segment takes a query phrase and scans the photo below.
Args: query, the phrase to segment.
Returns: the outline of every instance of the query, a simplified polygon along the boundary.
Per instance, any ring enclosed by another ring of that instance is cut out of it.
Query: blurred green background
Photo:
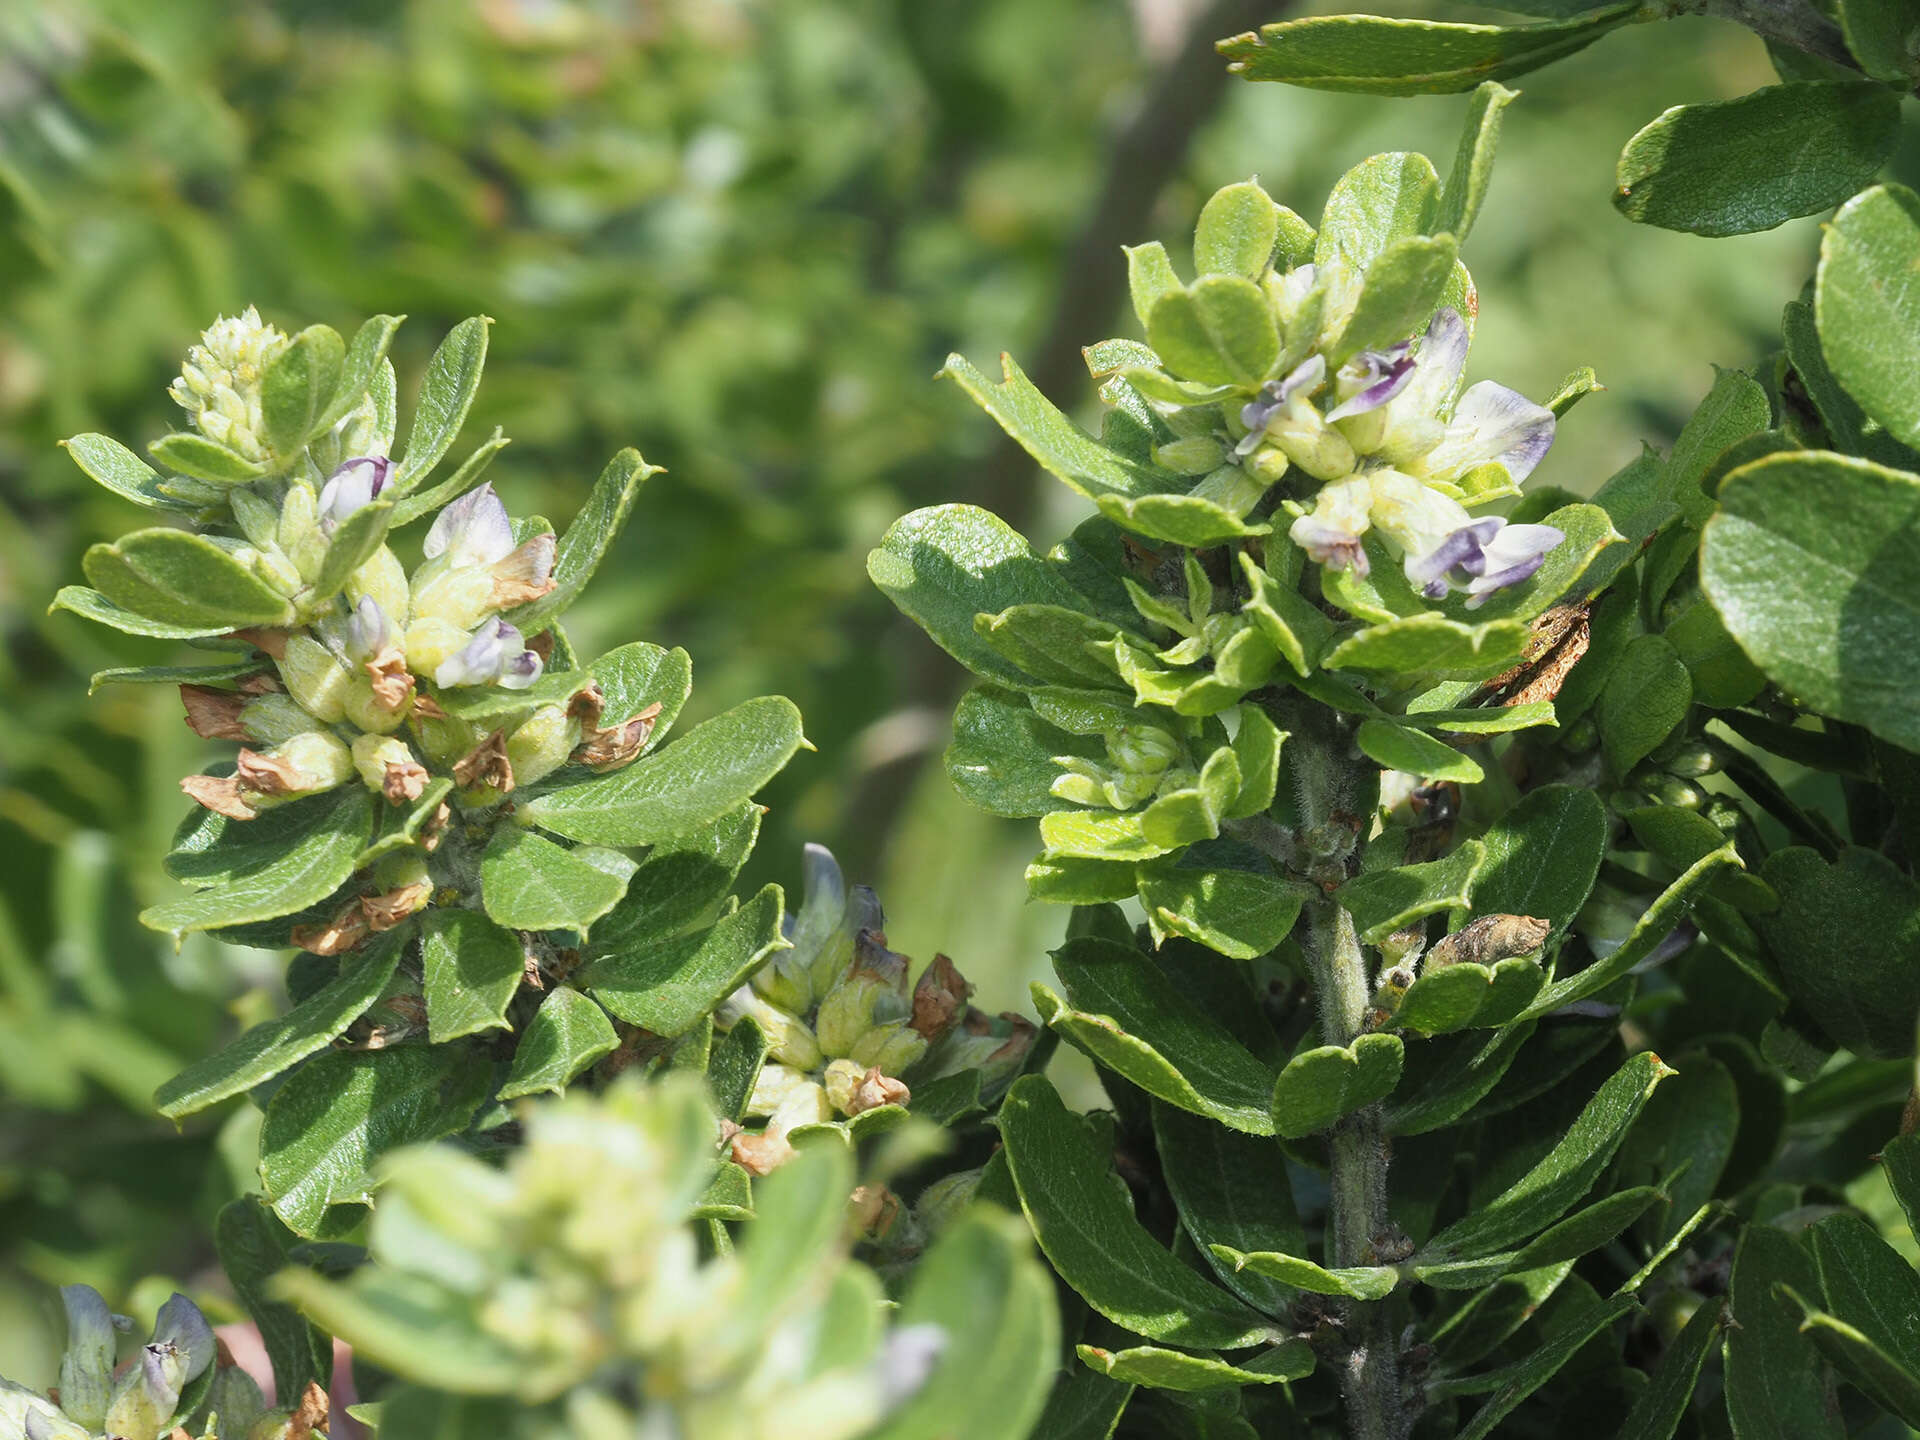
[[[150,1310],[171,1283],[211,1283],[206,1221],[248,1178],[253,1142],[244,1110],[176,1135],[146,1104],[155,1083],[278,1003],[279,957],[197,939],[177,955],[132,920],[170,887],[155,862],[185,805],[174,783],[203,759],[171,692],[134,686],[85,695],[91,671],[162,655],[44,608],[88,545],[139,520],[70,465],[55,441],[91,429],[143,447],[177,417],[164,386],[202,325],[253,302],[283,328],[409,314],[395,351],[405,396],[443,330],[472,312],[497,319],[469,441],[501,424],[515,440],[491,473],[513,509],[569,518],[605,457],[627,443],[664,466],[571,628],[583,650],[643,637],[693,652],[696,718],[769,690],[797,700],[815,744],[765,796],[772,809],[750,881],[797,882],[799,843],[821,839],[886,900],[896,948],[951,954],[993,1007],[1020,1007],[1065,914],[1020,903],[1030,827],[980,818],[954,798],[936,764],[959,672],[869,588],[863,557],[896,514],[945,499],[990,503],[1047,545],[1082,517],[1072,496],[1040,479],[935,371],[951,349],[987,365],[1005,347],[1066,405],[1091,401],[1076,344],[1128,332],[1120,243],[1161,237],[1182,257],[1198,203],[1217,185],[1252,174],[1309,218],[1342,169],[1383,148],[1452,154],[1459,100],[1375,101],[1230,82],[1204,42],[1289,12],[1272,0],[277,0],[9,0],[0,6],[0,1103],[0,1373],[45,1382],[47,1283],[86,1279],[127,1307]],[[1609,207],[1613,160],[1624,138],[1667,105],[1737,95],[1771,78],[1763,50],[1740,30],[1689,20],[1623,33],[1530,81],[1507,121],[1500,171],[1469,254],[1483,301],[1473,368],[1538,396],[1583,362],[1612,387],[1567,423],[1540,481],[1587,492],[1647,440],[1664,445],[1722,365],[1752,365],[1811,265],[1814,223],[1715,243],[1631,227]]]

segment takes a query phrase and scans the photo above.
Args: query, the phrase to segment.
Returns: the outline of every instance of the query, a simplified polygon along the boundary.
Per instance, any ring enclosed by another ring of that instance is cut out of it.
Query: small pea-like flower
[[[392,628],[383,607],[370,596],[363,596],[347,618],[344,631],[345,646],[354,660],[364,663],[371,660],[386,650],[392,641]]]
[[[349,517],[375,500],[387,486],[391,463],[385,456],[364,456],[347,460],[337,468],[321,489],[318,502],[318,518],[322,531],[330,537]]]
[[[429,560],[444,556],[453,568],[491,565],[507,556],[514,548],[511,523],[504,505],[487,481],[449,504],[438,513],[423,542],[423,552]]]
[[[1555,527],[1536,524],[1511,524],[1495,516],[1474,521],[1452,532],[1425,556],[1409,557],[1405,572],[1428,598],[1442,598],[1451,587],[1467,590],[1469,608],[1478,608],[1492,593],[1530,578],[1543,564],[1545,555],[1564,540],[1564,533]]]
[[[1360,576],[1368,575],[1369,565],[1362,539],[1371,525],[1372,487],[1368,476],[1356,474],[1323,487],[1318,493],[1313,510],[1294,521],[1288,536],[1316,562],[1334,569],[1352,569]]]
[[[435,685],[446,688],[494,683],[511,690],[526,689],[539,679],[544,663],[538,653],[527,648],[520,630],[497,617],[483,623],[463,648],[440,664],[434,672]]]
[[[1363,351],[1342,365],[1336,376],[1336,394],[1340,402],[1326,414],[1327,421],[1333,422],[1370,413],[1385,405],[1403,391],[1411,381],[1417,367],[1411,355],[1412,341],[1403,341],[1385,351]]]
[[[104,1419],[109,1400],[116,1347],[115,1330],[128,1328],[132,1322],[113,1316],[101,1294],[87,1285],[66,1285],[61,1291],[68,1322],[68,1338],[60,1369],[61,1406],[71,1418],[88,1427],[98,1427]]]

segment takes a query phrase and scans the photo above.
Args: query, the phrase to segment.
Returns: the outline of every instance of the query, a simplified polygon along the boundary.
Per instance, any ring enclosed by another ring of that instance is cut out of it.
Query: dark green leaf
[[[774,951],[788,947],[780,928],[784,897],[779,886],[769,884],[734,912],[709,929],[685,936],[643,943],[593,962],[580,976],[583,984],[615,1017],[669,1039],[687,1032],[734,990]]]
[[[1277,948],[1291,931],[1303,903],[1305,891],[1296,884],[1243,870],[1208,870],[1168,865],[1143,865],[1138,875],[1138,894],[1155,931],[1180,935],[1236,959],[1251,959]]]
[[[592,1000],[571,987],[559,986],[549,992],[522,1032],[508,1076],[498,1092],[500,1101],[546,1092],[559,1093],[581,1072],[617,1047],[619,1038],[603,1010]]]
[[[1276,1150],[1270,1143],[1236,1132],[1178,1107],[1156,1102],[1153,1107],[1153,1129],[1161,1167],[1187,1233],[1224,1285],[1264,1314],[1282,1315],[1294,1296],[1294,1288],[1220,1259],[1210,1247],[1217,1246],[1236,1252],[1304,1253],[1307,1242]]]
[[[257,1330],[271,1363],[277,1395],[299,1396],[310,1382],[330,1386],[333,1368],[333,1348],[330,1339],[291,1306],[269,1295],[268,1282],[288,1265],[295,1239],[257,1195],[246,1195],[225,1205],[215,1220],[213,1236],[221,1267]]]
[[[488,348],[489,317],[474,316],[460,322],[450,331],[431,357],[416,400],[413,422],[392,477],[392,498],[399,499],[415,489],[447,452],[463,424],[478,387]]]
[[[609,951],[642,941],[671,935],[712,914],[727,894],[757,839],[763,808],[749,803],[709,824],[654,846],[634,873],[619,904],[594,926],[595,949]]]
[[[1629,644],[1609,675],[1595,714],[1608,764],[1615,776],[1624,776],[1682,723],[1692,702],[1692,678],[1671,643],[1661,635],[1641,635]]]
[[[1486,1440],[1497,1433],[1496,1427],[1527,1398],[1561,1370],[1590,1339],[1636,1307],[1633,1296],[1622,1296],[1608,1302],[1594,1301],[1577,1316],[1567,1320],[1533,1352],[1487,1379],[1494,1381],[1489,1398],[1475,1414],[1472,1422],[1459,1432],[1458,1440]]]
[[[1473,902],[1475,879],[1486,856],[1486,848],[1479,840],[1469,840],[1444,859],[1417,865],[1365,872],[1346,883],[1335,892],[1340,904],[1351,914],[1363,940],[1373,945],[1420,917],[1455,908],[1465,908]]]
[[[482,904],[491,918],[509,929],[573,931],[585,936],[594,921],[611,910],[623,894],[635,863],[619,852],[589,847],[570,851],[533,832],[509,827],[498,830],[481,859]]]
[[[1467,784],[1476,783],[1484,778],[1482,769],[1472,758],[1442,741],[1423,732],[1384,720],[1370,719],[1363,721],[1355,740],[1366,756],[1384,767],[1431,779],[1448,780]]]
[[[1241,1253],[1224,1246],[1214,1246],[1215,1259],[1238,1268],[1244,1268],[1302,1291],[1367,1300],[1383,1299],[1392,1292],[1399,1280],[1399,1272],[1392,1266],[1372,1266],[1329,1269],[1307,1260],[1283,1253]]]
[[[1389,1096],[1400,1079],[1404,1059],[1401,1037],[1385,1034],[1363,1034],[1346,1046],[1324,1046],[1307,1049],[1293,1056],[1277,1078],[1271,1096],[1273,1129],[1292,1140],[1327,1129],[1345,1115]]]
[[[1647,1388],[1641,1393],[1621,1430],[1637,1440],[1671,1440],[1685,1415],[1707,1357],[1721,1335],[1725,1324],[1725,1308],[1718,1300],[1710,1299],[1700,1304],[1677,1336],[1668,1344]]]
[[[1870,416],[1908,446],[1920,446],[1920,280],[1916,280],[1915,263],[1920,257],[1920,197],[1902,185],[1883,185],[1868,190],[1846,203],[1825,232],[1815,291],[1815,307],[1821,346],[1837,380]]]
[[[509,1028],[504,1012],[524,979],[528,956],[519,939],[473,910],[435,908],[422,917],[422,990],[428,1006],[429,1040],[436,1044],[489,1029]]]
[[[1820,1293],[1814,1263],[1792,1238],[1766,1224],[1748,1224],[1742,1233],[1731,1273],[1730,1313],[1725,1350],[1725,1388],[1728,1414],[1737,1436],[1744,1440],[1844,1440],[1846,1429],[1839,1419],[1818,1354],[1799,1330],[1797,1308],[1774,1290],[1787,1285],[1807,1296]]]
[[[1605,850],[1607,827],[1604,807],[1593,790],[1567,785],[1550,785],[1529,792],[1482,836],[1486,856],[1473,881],[1473,900],[1480,913],[1516,914],[1550,920],[1556,932],[1564,930],[1583,906],[1595,880]]]

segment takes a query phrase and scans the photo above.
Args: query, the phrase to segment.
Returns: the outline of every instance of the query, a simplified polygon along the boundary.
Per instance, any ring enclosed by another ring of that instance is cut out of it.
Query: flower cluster
[[[326,1399],[315,1386],[297,1407],[270,1412],[258,1387],[219,1342],[205,1317],[189,1298],[176,1292],[159,1310],[152,1335],[123,1366],[116,1367],[117,1334],[132,1328],[130,1318],[112,1313],[102,1295],[87,1285],[68,1285],[61,1290],[69,1329],[57,1387],[44,1395],[0,1378],[0,1440],[156,1440],[163,1436],[205,1440],[299,1440],[325,1427]]]
[[[746,1112],[766,1122],[760,1131],[737,1130],[730,1138],[733,1159],[754,1174],[766,1174],[792,1158],[794,1131],[910,1103],[915,1086],[976,1071],[984,1102],[998,1096],[1018,1074],[1036,1038],[1033,1024],[1012,1013],[991,1017],[966,1002],[973,989],[945,955],[937,955],[910,989],[908,957],[887,949],[881,906],[869,886],[848,886],[835,859],[823,846],[806,846],[803,905],[783,923],[790,947],[779,952],[716,1011],[715,1022],[723,1031],[748,1018],[761,1028],[769,1047]]]
[[[575,1095],[524,1109],[525,1143],[498,1169],[451,1145],[417,1147],[388,1156],[368,1242],[374,1263],[343,1284],[291,1270],[283,1282],[307,1311],[369,1360],[407,1378],[564,1409],[567,1434],[675,1435],[690,1440],[753,1440],[788,1435],[796,1413],[819,1440],[851,1440],[919,1387],[944,1346],[940,1330],[909,1325],[880,1338],[878,1289],[834,1283],[847,1272],[844,1241],[834,1243],[850,1185],[849,1158],[838,1146],[809,1156],[822,1173],[782,1175],[755,1193],[758,1218],[737,1251],[702,1248],[701,1198],[715,1174],[716,1120],[694,1082],[679,1078],[648,1084],[631,1075],[594,1100]],[[455,1375],[428,1362],[415,1328],[392,1325],[392,1305],[441,1321],[458,1316],[459,1353],[478,1360]],[[794,1244],[790,1226],[819,1240],[771,1265],[773,1249]],[[836,1315],[867,1343],[827,1325],[830,1299]],[[857,1296],[871,1313],[850,1314],[845,1303]]]
[[[168,393],[187,413],[196,429],[207,438],[257,463],[267,458],[262,408],[262,382],[269,365],[287,349],[290,337],[262,319],[252,305],[239,315],[219,318],[203,332],[201,342],[190,348],[179,377],[172,382]]]

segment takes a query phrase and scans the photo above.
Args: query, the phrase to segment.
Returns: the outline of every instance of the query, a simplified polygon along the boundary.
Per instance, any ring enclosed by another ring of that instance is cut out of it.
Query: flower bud
[[[297,735],[321,730],[321,723],[298,704],[290,694],[270,693],[247,700],[239,712],[239,724],[243,732],[240,738],[256,745],[277,746]]]
[[[507,755],[517,782],[522,785],[534,783],[565,764],[581,737],[581,723],[570,715],[568,707],[556,704],[541,707],[517,727],[507,741]]]
[[[749,985],[742,985],[715,1012],[716,1023],[724,1031],[742,1018],[751,1018],[766,1036],[771,1059],[800,1071],[811,1071],[819,1066],[824,1058],[814,1032],[800,1018],[767,1002]]]
[[[115,1320],[100,1293],[85,1285],[71,1285],[61,1288],[68,1324],[67,1344],[59,1367],[61,1406],[71,1418],[92,1429],[98,1429],[106,1413],[116,1349]]]
[[[364,732],[353,741],[351,751],[355,767],[365,785],[392,803],[400,804],[419,799],[429,780],[429,775],[405,742],[392,736]]]
[[[116,1382],[104,1420],[105,1434],[113,1437],[158,1436],[171,1418],[187,1380],[186,1359],[172,1344],[150,1343],[142,1349]]]
[[[293,562],[302,575],[310,581],[318,578],[326,557],[327,539],[320,527],[314,493],[305,485],[297,483],[289,486],[281,503],[274,542]]]
[[[538,653],[527,648],[519,631],[506,621],[497,618],[483,623],[463,647],[433,669],[434,684],[446,688],[496,683],[508,690],[526,689],[538,680],[543,670],[543,663]]]
[[[200,343],[190,348],[180,375],[169,387],[169,394],[187,413],[201,433],[257,462],[267,458],[261,409],[260,386],[266,367],[284,351],[290,340],[274,326],[264,323],[251,305],[240,316],[219,318],[203,332]]]
[[[914,1205],[914,1217],[929,1235],[937,1235],[970,1205],[978,1191],[984,1173],[983,1168],[974,1168],[941,1177],[923,1189]]]
[[[372,600],[390,621],[398,625],[410,617],[411,593],[405,568],[391,549],[383,544],[350,577],[345,590],[348,601],[356,606],[363,600]]]
[[[780,1063],[764,1064],[755,1080],[751,1095],[744,1112],[751,1116],[772,1116],[791,1096],[814,1084],[807,1072]],[[829,1067],[827,1085],[830,1100],[834,1092],[833,1070]]]
[[[873,1027],[904,1021],[912,1012],[908,993],[906,957],[888,950],[881,939],[868,930],[857,936],[854,961],[829,990],[819,1006],[815,1024],[822,1049],[828,1056],[850,1056],[856,1042]]]
[[[292,634],[285,639],[284,652],[276,664],[287,691],[303,709],[323,723],[335,723],[343,719],[345,694],[351,677],[333,653],[308,634]]]
[[[297,798],[327,790],[343,783],[355,773],[352,754],[348,745],[329,731],[314,731],[294,736],[266,751],[241,750],[235,774],[246,792],[277,800]]]
[[[320,529],[330,539],[347,520],[378,498],[389,482],[390,461],[384,456],[361,456],[344,461],[326,481],[319,494],[316,507]]]
[[[1109,755],[1114,764],[1129,774],[1155,776],[1162,774],[1174,763],[1188,759],[1187,747],[1179,737],[1160,727],[1147,725],[1128,725],[1106,733],[1105,739]]]
[[[244,546],[232,552],[234,558],[242,563],[260,579],[283,596],[291,597],[299,593],[309,582],[299,568],[279,549],[260,550]]]
[[[505,508],[488,481],[445,506],[436,517],[423,542],[423,553],[430,559],[444,559],[447,569],[487,566],[505,558],[514,548],[511,523]]]
[[[1221,465],[1226,457],[1225,447],[1216,439],[1209,437],[1189,437],[1154,446],[1152,450],[1152,457],[1155,463],[1175,474],[1193,476],[1205,475]]]
[[[811,979],[796,950],[788,948],[776,953],[771,960],[752,976],[750,982],[753,988],[771,1004],[796,1015],[804,1014],[813,1004]]]
[[[14,1432],[23,1435],[25,1440],[93,1440],[93,1431],[81,1426],[41,1397],[25,1391],[22,1430]],[[11,1387],[0,1381],[0,1401],[6,1401]]]
[[[872,1027],[858,1037],[851,1046],[850,1057],[864,1066],[877,1068],[889,1074],[899,1074],[919,1060],[928,1050],[928,1042],[902,1021]]]

